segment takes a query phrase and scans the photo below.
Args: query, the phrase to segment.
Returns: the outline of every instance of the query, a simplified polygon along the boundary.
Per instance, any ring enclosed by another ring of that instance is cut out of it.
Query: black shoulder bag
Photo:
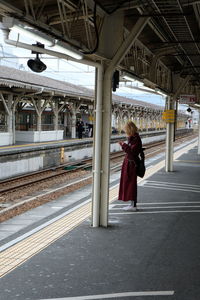
[[[141,152],[140,152],[137,160],[136,171],[137,176],[141,177],[142,178],[144,177],[146,169],[145,164],[145,157],[144,152],[145,148],[142,148]]]

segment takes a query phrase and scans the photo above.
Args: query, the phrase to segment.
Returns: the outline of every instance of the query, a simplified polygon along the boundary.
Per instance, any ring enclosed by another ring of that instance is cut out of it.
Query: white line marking
[[[178,189],[176,188],[181,189],[188,188],[186,189],[191,191],[195,190],[200,191],[200,187],[197,186],[195,187],[185,185],[187,186],[178,186],[175,184],[170,184],[172,185],[166,184],[162,184],[156,183],[146,182],[145,186],[150,187],[158,187],[162,188],[165,187],[163,188]]]
[[[60,298],[42,299],[39,300],[87,300],[92,299],[90,300],[97,299],[106,299],[124,297],[128,297],[153,296],[172,296],[174,295],[174,291],[149,291],[145,292],[134,292],[116,293],[110,294],[94,295],[86,296],[70,297]]]
[[[196,204],[200,203],[200,201],[190,201],[192,202],[186,201],[188,202],[158,202],[144,203],[145,202],[141,203],[138,203],[138,206],[151,205],[161,205],[172,204],[170,205],[175,204]],[[126,206],[126,203],[122,204],[113,204],[113,206]]]
[[[138,184],[141,185],[143,185],[140,183],[150,177],[161,169],[164,168],[165,164],[165,160],[163,160],[161,161],[155,165],[151,166],[153,167],[148,168],[144,177],[145,178],[139,178],[138,176]],[[197,147],[197,140],[196,138],[194,144],[188,143],[189,144],[185,147],[175,152],[174,150],[174,160],[178,158],[183,154],[187,152],[187,151],[193,149],[196,145]]]
[[[112,208],[116,205],[114,204],[110,204],[109,207],[109,209],[114,209]]]
[[[154,214],[169,213],[199,213],[200,211],[200,210],[179,210],[169,211],[171,210],[163,211],[147,211],[149,212],[145,211],[140,211],[140,210],[136,212],[129,212],[111,213],[108,215],[124,215],[133,214],[137,215],[146,214]]]
[[[64,208],[64,206],[51,206],[52,209],[60,209]]]
[[[150,184],[146,184],[146,185],[143,186],[145,187],[159,189],[164,189],[171,190],[180,191],[189,192],[200,193],[200,189],[198,190],[189,189],[177,188],[170,187],[160,186],[155,186]]]
[[[187,186],[196,188],[200,188],[199,185],[195,185],[187,184],[178,183],[172,182],[174,183],[169,182],[155,181],[146,180],[145,183],[156,184],[169,185],[173,185],[177,186],[177,185],[186,187]]]
[[[148,210],[153,209],[158,209],[162,208],[162,209],[166,208],[164,209],[175,208],[185,208],[183,207],[188,208],[200,208],[200,205],[194,205],[190,206],[190,205],[185,206],[187,205],[183,206],[185,205],[181,205],[179,206],[163,206],[165,207],[161,206],[163,207],[158,206],[146,207],[142,209],[146,209]],[[120,208],[110,208],[113,210],[117,210]]]

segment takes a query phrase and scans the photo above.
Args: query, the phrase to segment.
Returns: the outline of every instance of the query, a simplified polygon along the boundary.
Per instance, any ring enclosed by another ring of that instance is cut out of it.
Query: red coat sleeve
[[[127,143],[123,143],[122,147],[123,151],[127,154],[129,160],[134,159],[138,156],[141,151],[142,145],[141,146],[141,141],[140,137],[136,137],[132,139],[130,144],[128,145]]]

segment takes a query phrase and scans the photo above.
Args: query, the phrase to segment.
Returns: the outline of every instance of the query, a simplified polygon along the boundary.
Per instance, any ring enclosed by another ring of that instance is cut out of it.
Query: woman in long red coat
[[[130,205],[124,208],[124,210],[136,211],[137,209],[137,184],[136,165],[138,158],[139,153],[142,151],[142,143],[136,126],[132,121],[128,121],[126,125],[125,126],[125,131],[128,137],[128,141],[127,143],[123,142],[119,142],[122,148],[122,150],[126,153],[122,166],[121,174],[118,200],[121,200],[127,202],[127,201],[131,201]]]

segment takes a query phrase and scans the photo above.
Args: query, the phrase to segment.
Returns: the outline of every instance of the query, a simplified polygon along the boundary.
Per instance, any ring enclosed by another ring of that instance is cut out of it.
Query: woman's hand
[[[118,142],[121,147],[123,146],[124,142],[120,141]]]

